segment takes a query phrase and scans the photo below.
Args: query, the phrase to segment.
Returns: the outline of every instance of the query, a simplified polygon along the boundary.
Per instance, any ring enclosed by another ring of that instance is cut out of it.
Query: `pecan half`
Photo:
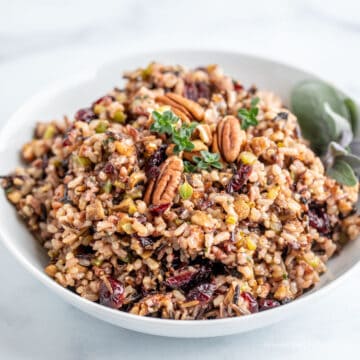
[[[211,130],[209,125],[207,124],[202,124],[197,126],[194,132],[194,135],[197,135],[201,139],[203,143],[207,145],[211,145],[212,143],[213,138]]]
[[[204,112],[203,108],[195,102],[177,94],[173,93],[167,93],[166,95],[157,97],[155,100],[163,104],[171,106],[178,117],[179,116],[183,121],[189,122],[193,118],[199,121],[203,120]]]
[[[183,170],[183,163],[181,159],[177,156],[171,156],[161,165],[160,169],[160,173],[157,179],[154,179],[149,182],[147,189],[145,193],[144,200],[147,204],[158,205],[171,203],[176,195],[177,189],[180,183]]]
[[[246,135],[244,131],[240,127],[240,122],[236,117],[232,116],[226,116],[217,124],[217,145],[221,154],[225,161],[230,162],[235,162],[241,150],[241,147],[245,139]]]
[[[197,103],[184,97],[174,93],[168,93],[167,96],[174,101],[179,104],[186,108],[198,121],[202,120],[204,115],[204,111],[202,107]]]
[[[158,96],[156,99],[157,102],[164,105],[169,105],[176,116],[178,116],[182,121],[186,123],[190,123],[191,121],[192,116],[190,112],[183,106],[182,106],[174,101],[166,95],[162,96]]]

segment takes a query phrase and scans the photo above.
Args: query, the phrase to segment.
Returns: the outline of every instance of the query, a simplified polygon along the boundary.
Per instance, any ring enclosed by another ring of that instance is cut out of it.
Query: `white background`
[[[269,57],[311,70],[349,90],[356,97],[360,98],[360,2],[356,0],[298,1],[294,0],[232,1],[160,0],[98,1],[0,0],[0,125],[29,96],[52,81],[76,72],[85,66],[95,64],[132,51],[167,48],[200,48],[236,50]],[[169,339],[143,335],[120,329],[94,319],[67,305],[46,289],[23,270],[0,243],[0,359],[163,359],[261,359],[359,359],[360,311],[359,268],[329,296],[310,306],[301,316],[255,332],[223,338],[190,340]]]

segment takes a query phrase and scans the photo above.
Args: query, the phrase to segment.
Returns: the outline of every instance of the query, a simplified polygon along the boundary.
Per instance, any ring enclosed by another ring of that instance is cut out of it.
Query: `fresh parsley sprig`
[[[193,160],[195,164],[193,164],[188,161],[184,161],[184,168],[185,172],[194,172],[197,170],[210,170],[211,167],[219,169],[222,169],[222,165],[220,161],[220,155],[217,153],[211,153],[207,151],[203,150],[204,151],[200,151],[201,156],[194,156]]]
[[[251,106],[249,110],[247,109],[242,108],[238,110],[238,116],[242,121],[241,120],[241,125],[242,129],[246,130],[249,126],[254,126],[258,124],[258,120],[256,118],[260,109],[257,107],[257,103],[258,105],[260,98],[256,97],[251,100]]]
[[[194,145],[190,139],[193,132],[197,125],[197,123],[183,124],[177,129],[176,126],[180,119],[170,110],[167,110],[162,113],[156,112],[158,111],[153,111],[152,116],[154,121],[150,128],[151,131],[160,133],[161,134],[167,134],[171,136],[171,141],[175,144],[174,151],[175,153],[179,153],[182,151],[191,151],[194,149]]]

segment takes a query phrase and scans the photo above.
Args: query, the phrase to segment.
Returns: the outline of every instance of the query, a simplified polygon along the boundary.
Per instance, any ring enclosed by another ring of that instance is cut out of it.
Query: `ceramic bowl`
[[[165,51],[127,56],[94,69],[86,69],[81,73],[57,83],[34,96],[16,111],[0,132],[0,149],[1,157],[0,174],[6,174],[20,163],[19,154],[22,144],[30,139],[36,122],[59,118],[66,114],[73,115],[77,109],[84,107],[113,87],[122,85],[122,71],[145,65],[153,60],[170,64],[181,64],[192,67],[214,63],[220,64],[227,73],[243,82],[247,87],[254,83],[261,89],[269,89],[280,95],[287,105],[291,89],[300,80],[317,77],[302,70],[273,61],[243,54],[217,51]],[[321,277],[321,281],[315,288],[291,303],[268,311],[241,317],[215,320],[183,321],[142,317],[111,309],[86,300],[59,285],[45,274],[43,270],[47,262],[46,253],[27,230],[16,214],[14,208],[10,205],[1,190],[0,195],[0,235],[3,242],[10,251],[31,274],[66,301],[88,314],[121,327],[149,334],[176,337],[205,337],[220,336],[248,331],[269,325],[289,317],[298,315],[320,297],[324,297],[340,283],[360,259],[360,241],[354,241],[347,245],[340,255],[330,260],[328,271]]]

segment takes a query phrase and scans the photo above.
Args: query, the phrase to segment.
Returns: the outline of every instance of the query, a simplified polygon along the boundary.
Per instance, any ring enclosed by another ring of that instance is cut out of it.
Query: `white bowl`
[[[194,67],[211,63],[218,63],[224,68],[225,72],[240,80],[246,85],[256,84],[260,89],[271,89],[281,96],[286,103],[288,103],[290,91],[297,82],[315,76],[301,70],[269,60],[243,54],[212,51],[166,51],[124,57],[95,69],[85,69],[84,72],[64,81],[57,83],[31,98],[11,117],[0,133],[0,149],[1,157],[0,174],[7,174],[19,164],[19,151],[23,143],[31,138],[35,123],[40,120],[44,121],[59,118],[66,114],[72,115],[77,109],[88,106],[91,102],[114,87],[122,85],[121,72],[144,65],[153,60],[170,64],[182,64]],[[291,303],[268,311],[241,317],[215,320],[181,321],[142,317],[111,309],[86,300],[59,285],[46,275],[43,270],[48,261],[45,252],[37,243],[16,215],[14,208],[10,205],[1,190],[0,195],[0,234],[3,242],[24,267],[51,290],[76,307],[100,319],[125,328],[150,334],[177,337],[211,337],[243,332],[269,325],[306,309],[312,302],[325,295],[338,284],[360,260],[360,241],[354,241],[347,245],[340,255],[329,261],[329,270],[321,277],[321,282],[311,291]]]

